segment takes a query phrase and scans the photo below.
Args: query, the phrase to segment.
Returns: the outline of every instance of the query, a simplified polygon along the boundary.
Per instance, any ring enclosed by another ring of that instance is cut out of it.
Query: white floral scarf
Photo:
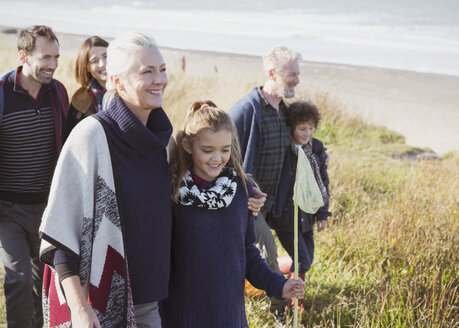
[[[234,170],[228,168],[224,168],[212,187],[205,189],[197,185],[193,180],[190,171],[187,172],[184,177],[179,192],[179,203],[186,206],[194,206],[214,210],[229,206],[233,199],[237,188],[236,173]]]

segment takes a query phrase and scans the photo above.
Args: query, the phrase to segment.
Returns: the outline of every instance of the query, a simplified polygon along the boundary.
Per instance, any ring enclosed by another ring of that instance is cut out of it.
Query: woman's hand
[[[305,285],[304,281],[300,280],[292,279],[290,279],[285,282],[282,293],[282,297],[285,298],[291,298],[295,297],[301,299],[305,298],[304,297],[304,285]]]
[[[99,321],[92,307],[87,303],[88,297],[87,290],[88,286],[87,284],[83,287],[80,282],[80,276],[74,275],[63,279],[61,283],[66,296],[67,303],[70,309],[72,326],[74,328],[101,328]]]
[[[99,321],[94,311],[89,304],[85,304],[72,309],[71,310],[71,316],[72,328],[101,328]]]
[[[267,194],[264,193],[257,188],[253,186],[254,197],[249,198],[248,201],[248,207],[250,211],[252,211],[252,216],[257,216],[259,211],[260,211],[264,204],[266,200]]]

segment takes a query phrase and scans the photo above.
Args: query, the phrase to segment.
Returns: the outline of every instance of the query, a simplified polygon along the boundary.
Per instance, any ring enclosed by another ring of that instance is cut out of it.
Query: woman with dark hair
[[[106,90],[105,86],[107,77],[106,70],[106,63],[108,42],[97,36],[92,36],[86,39],[80,47],[75,66],[75,77],[77,81],[81,86],[75,93],[72,98],[68,116],[64,131],[64,140],[66,140],[74,126],[86,117],[102,110],[102,100]]]

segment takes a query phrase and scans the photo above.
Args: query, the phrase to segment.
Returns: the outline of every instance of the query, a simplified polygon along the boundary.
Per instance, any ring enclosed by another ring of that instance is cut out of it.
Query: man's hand
[[[257,188],[253,186],[254,197],[249,198],[248,201],[248,207],[250,211],[252,211],[252,216],[257,216],[259,212],[263,206],[266,200],[267,194],[264,193]]]

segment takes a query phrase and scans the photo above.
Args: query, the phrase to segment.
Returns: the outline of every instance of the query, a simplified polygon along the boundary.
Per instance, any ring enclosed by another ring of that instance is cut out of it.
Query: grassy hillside
[[[333,216],[328,230],[315,235],[317,255],[311,271],[307,275],[307,287],[305,301],[307,310],[301,321],[307,327],[459,327],[459,246],[459,157],[457,153],[446,154],[443,160],[412,161],[413,155],[420,154],[425,150],[410,147],[405,144],[402,136],[383,128],[366,125],[362,120],[343,115],[339,105],[326,95],[317,95],[315,100],[322,110],[324,118],[316,136],[325,142],[331,155],[330,173],[331,209]],[[260,327],[261,323],[252,327]]]
[[[301,322],[306,327],[459,327],[459,153],[450,153],[437,160],[412,160],[427,150],[410,147],[405,144],[403,136],[384,128],[368,125],[359,118],[344,115],[339,101],[326,94],[308,94],[307,85],[302,85],[298,91],[298,97],[314,101],[322,111],[322,121],[315,136],[325,143],[331,158],[329,167],[332,217],[326,230],[316,234],[316,257],[311,270],[307,275],[305,301],[306,312],[302,315]],[[218,74],[197,78],[178,71],[169,73],[170,82],[166,93],[164,105],[176,129],[181,125],[186,108],[196,99],[213,99],[222,109],[227,109],[257,83],[244,76],[238,81],[226,79]],[[251,327],[274,327],[273,318],[267,314],[266,298],[247,299],[247,313]],[[73,59],[63,58],[56,76],[72,91],[77,88],[72,75]],[[6,56],[16,53],[11,48],[1,45],[0,58],[0,72],[17,64],[16,60]],[[5,321],[4,298],[0,298],[0,323]]]

